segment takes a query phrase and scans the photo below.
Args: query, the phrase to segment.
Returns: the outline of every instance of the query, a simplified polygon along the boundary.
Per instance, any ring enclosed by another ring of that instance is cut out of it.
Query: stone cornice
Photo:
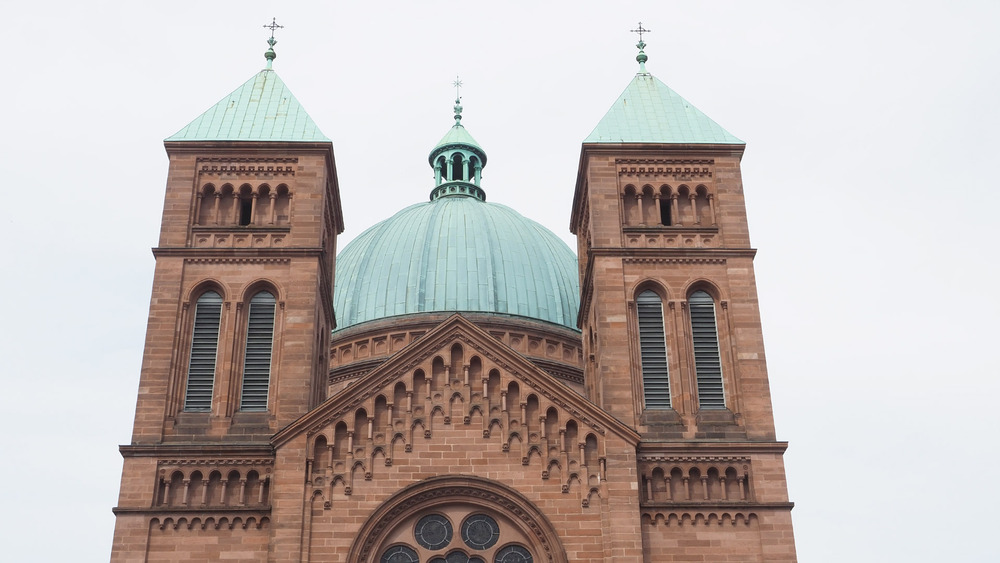
[[[753,258],[756,254],[756,249],[750,248],[741,249],[737,248],[697,248],[693,249],[681,248],[633,248],[611,247],[594,247],[589,250],[591,257],[614,257],[619,256],[625,259],[635,259],[640,258],[645,259],[670,260],[684,259],[689,260],[714,260],[723,261],[728,258]]]
[[[711,512],[729,509],[734,510],[791,510],[795,505],[791,502],[773,502],[767,503],[744,501],[698,502],[641,501],[640,505],[644,511],[653,510],[676,512],[680,511]]]
[[[124,458],[138,457],[149,457],[179,459],[234,458],[274,458],[274,450],[270,444],[200,444],[187,443],[183,444],[137,444],[119,446],[119,451]]]
[[[652,442],[644,441],[639,443],[637,450],[638,462],[672,461],[678,458],[689,458],[739,456],[751,456],[755,454],[783,454],[787,448],[788,442],[702,442],[696,441]]]
[[[228,517],[237,516],[253,516],[268,515],[271,511],[271,507],[267,506],[256,509],[249,509],[241,507],[212,506],[214,507],[173,507],[167,508],[159,507],[147,508],[125,507],[112,507],[113,514],[144,514],[153,515],[163,519],[173,516],[182,516],[189,517],[192,513],[203,514],[221,514]]]
[[[186,141],[164,141],[164,147],[168,153],[195,153],[201,155],[210,154],[214,157],[221,158],[226,158],[230,155],[248,158],[265,158],[270,154],[279,154],[286,155],[297,152],[328,152],[332,157],[333,151],[332,141],[258,141],[188,140]]]
[[[336,346],[343,342],[368,337],[382,336],[390,332],[400,332],[418,330],[429,331],[457,313],[448,311],[435,311],[431,312],[413,313],[381,318],[354,325],[341,330],[334,331],[332,345]],[[468,311],[459,314],[486,330],[497,329],[509,331],[531,331],[543,333],[550,333],[553,337],[579,341],[581,337],[579,330],[554,323],[526,317],[490,312]]]
[[[208,157],[197,159],[197,172],[201,175],[234,175],[243,176],[247,175],[260,176],[283,176],[287,175],[294,176],[298,158],[239,157]]]
[[[222,226],[212,225],[195,225],[191,228],[194,233],[211,232],[216,232],[230,234],[246,234],[269,233],[286,233],[291,231],[290,226],[259,226],[261,225],[247,226],[223,225]]]
[[[205,248],[183,247],[156,247],[152,249],[154,257],[180,257],[192,259],[212,259],[217,261],[221,259],[250,260],[274,260],[306,257],[313,258],[322,258],[324,251],[320,248]]]

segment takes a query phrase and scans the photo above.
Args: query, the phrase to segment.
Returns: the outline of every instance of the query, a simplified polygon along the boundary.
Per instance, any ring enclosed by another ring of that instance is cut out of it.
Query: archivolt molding
[[[394,525],[414,512],[429,509],[442,504],[456,502],[477,505],[484,509],[501,513],[520,524],[528,537],[533,537],[539,560],[554,563],[569,563],[565,551],[551,524],[542,512],[529,500],[518,492],[496,482],[473,476],[441,476],[430,478],[407,487],[383,503],[369,518],[359,531],[348,555],[348,561],[375,561],[378,554],[374,552],[387,533],[393,529]]]

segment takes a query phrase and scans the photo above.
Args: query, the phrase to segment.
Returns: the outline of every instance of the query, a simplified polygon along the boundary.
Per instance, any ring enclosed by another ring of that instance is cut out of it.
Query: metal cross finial
[[[456,74],[456,79],[453,83],[456,89],[456,96],[454,108],[454,117],[456,124],[456,126],[460,126],[462,117],[462,113],[463,109],[461,103],[460,89],[462,85],[460,78]]]
[[[638,29],[629,30],[634,33],[638,33],[639,37],[639,41],[641,42],[643,41],[642,36],[643,33],[647,33],[652,31],[651,30],[643,28],[641,22],[639,22],[638,27]]]
[[[276,29],[283,28],[284,26],[276,24],[276,18],[272,18],[272,24],[265,24],[263,27],[271,30],[271,35],[270,39],[274,41],[274,33]]]
[[[265,57],[267,61],[266,69],[271,69],[273,60],[277,57],[273,47],[277,42],[274,37],[274,30],[285,27],[276,23],[276,18],[272,18],[272,24],[265,24],[263,27],[271,30],[271,36],[267,41],[269,48],[265,53]]]

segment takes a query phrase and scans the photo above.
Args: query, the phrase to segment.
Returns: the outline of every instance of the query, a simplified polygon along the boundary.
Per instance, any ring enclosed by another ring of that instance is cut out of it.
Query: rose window
[[[533,563],[533,558],[528,539],[518,526],[504,516],[487,514],[477,507],[457,505],[440,507],[433,513],[422,513],[406,519],[390,535],[387,548],[381,552],[380,563]]]

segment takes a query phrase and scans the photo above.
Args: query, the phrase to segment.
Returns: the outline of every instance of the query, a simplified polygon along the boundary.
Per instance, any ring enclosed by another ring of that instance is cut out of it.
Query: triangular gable
[[[178,141],[280,141],[303,142],[329,142],[328,138],[323,134],[288,88],[273,70],[267,69],[261,71],[175,134],[165,140],[169,142]]]
[[[520,354],[503,344],[459,314],[452,316],[339,393],[273,436],[271,445],[278,447],[304,432],[312,433],[320,430],[409,375],[429,358],[456,342],[468,347],[519,382],[525,393],[531,392],[541,396],[602,436],[609,431],[631,444],[638,444],[639,436],[634,430],[583,397],[555,380]]]

